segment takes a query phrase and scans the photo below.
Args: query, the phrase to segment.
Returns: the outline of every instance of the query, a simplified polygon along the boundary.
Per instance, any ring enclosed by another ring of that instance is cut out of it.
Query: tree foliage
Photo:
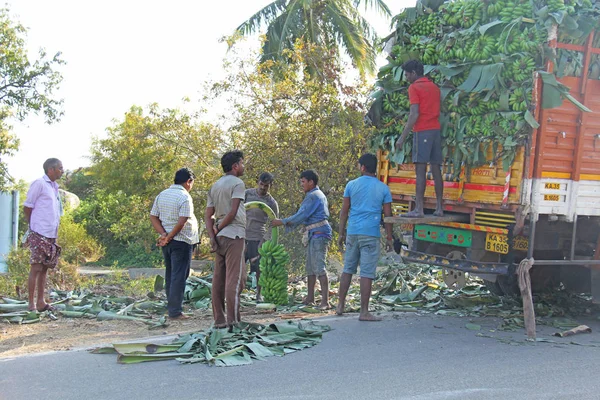
[[[23,121],[30,113],[43,114],[48,123],[58,120],[62,114],[62,100],[54,98],[54,93],[62,80],[62,75],[55,69],[64,62],[60,57],[60,52],[50,58],[44,49],[40,49],[36,58],[30,59],[26,49],[26,28],[18,22],[11,20],[8,8],[0,9],[0,158],[0,188],[4,188],[9,178],[6,166],[1,157],[12,155],[18,148],[19,143],[16,137],[10,134],[11,127],[8,120],[12,117]]]
[[[363,73],[372,73],[375,69],[375,62],[376,54],[375,45],[377,38],[375,32],[368,22],[362,17],[358,9],[361,4],[368,8],[372,8],[388,17],[392,14],[383,0],[275,0],[252,16],[238,27],[237,31],[244,36],[258,32],[263,25],[267,25],[266,38],[263,44],[261,62],[282,60],[289,61],[286,57],[286,51],[293,50],[296,41],[301,39],[309,43],[330,49],[338,48],[347,54],[358,69]]]
[[[194,201],[195,212],[200,222],[205,205],[207,189],[222,174],[219,164],[219,158],[223,148],[222,132],[213,125],[199,121],[198,115],[185,113],[176,109],[161,109],[154,103],[147,110],[134,106],[125,115],[122,121],[117,121],[108,130],[108,138],[93,140],[90,167],[67,174],[66,188],[82,197],[82,205],[76,212],[76,221],[82,222],[88,231],[106,247],[106,256],[103,262],[111,263],[118,260],[121,264],[138,266],[160,263],[161,257],[154,244],[156,237],[149,221],[149,214],[154,198],[163,190],[172,184],[175,173],[180,167],[188,166],[195,172],[196,180],[191,195]]]
[[[330,205],[331,219],[336,226],[346,182],[357,176],[357,162],[360,155],[365,149],[365,139],[369,131],[363,122],[366,111],[367,86],[360,81],[353,85],[343,83],[343,73],[334,50],[297,42],[295,47],[286,55],[294,62],[290,64],[280,61],[259,64],[255,61],[235,60],[225,67],[229,73],[225,80],[214,85],[212,90],[215,95],[225,97],[235,111],[227,116],[231,124],[230,131],[237,145],[245,151],[246,161],[246,171],[245,180],[248,187],[253,187],[259,174],[264,170],[274,174],[276,180],[272,190],[274,196],[279,203],[282,216],[288,216],[296,212],[304,196],[299,185],[299,174],[306,169],[315,169],[320,175],[319,185],[328,198]],[[322,71],[322,75],[311,77],[305,75],[305,64],[315,65]],[[288,248],[298,245],[299,235],[285,235]],[[281,79],[274,81],[272,77],[273,68],[277,69]],[[304,262],[303,255],[296,251],[297,265]]]

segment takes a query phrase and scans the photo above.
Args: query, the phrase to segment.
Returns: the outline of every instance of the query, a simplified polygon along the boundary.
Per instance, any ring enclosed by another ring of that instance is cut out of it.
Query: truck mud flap
[[[434,255],[403,249],[400,255],[406,261],[431,265],[476,274],[483,274],[506,275],[509,273],[510,264],[499,263],[481,262],[466,260],[458,260],[450,259],[440,256]]]

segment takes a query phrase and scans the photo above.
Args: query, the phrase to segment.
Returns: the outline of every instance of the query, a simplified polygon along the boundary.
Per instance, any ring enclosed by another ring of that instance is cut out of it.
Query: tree
[[[327,49],[338,47],[346,53],[361,73],[373,73],[375,69],[376,50],[375,45],[377,38],[374,30],[370,25],[359,13],[358,8],[362,3],[367,8],[372,8],[387,16],[391,16],[390,10],[383,0],[275,0],[255,14],[237,28],[238,32],[243,35],[253,34],[259,31],[263,24],[267,25],[266,37],[262,47],[261,62],[285,60],[285,50],[292,50],[297,40],[301,39],[307,43],[317,45]]]
[[[236,145],[244,150],[246,159],[245,179],[247,187],[253,187],[260,172],[268,171],[276,175],[272,192],[279,203],[282,216],[289,216],[297,210],[304,196],[298,184],[300,173],[306,169],[315,169],[320,175],[319,185],[329,200],[332,224],[336,227],[345,184],[358,175],[357,166],[358,158],[366,147],[366,138],[371,130],[364,125],[368,87],[362,80],[353,85],[344,84],[342,80],[343,72],[338,62],[330,61],[336,58],[334,49],[325,49],[319,46],[298,42],[293,50],[287,51],[286,56],[294,61],[290,64],[281,61],[259,64],[255,61],[245,61],[233,60],[224,67],[230,73],[224,80],[212,86],[214,95],[225,98],[235,112],[227,114],[231,134]],[[299,235],[284,235],[287,250],[297,250],[291,254],[297,268],[303,263],[304,257],[299,244]],[[310,78],[305,75],[302,66],[308,63],[319,65],[323,73],[323,78]],[[271,74],[273,65],[279,69],[281,79],[273,82]]]
[[[51,123],[58,120],[62,114],[62,100],[57,100],[52,96],[62,80],[62,75],[55,69],[65,62],[60,59],[60,53],[55,54],[52,58],[48,58],[45,49],[40,49],[37,58],[30,60],[26,50],[26,30],[21,24],[10,20],[9,9],[0,9],[0,153],[0,157],[12,155],[18,148],[18,139],[10,134],[9,117],[23,120],[31,113],[44,114],[47,122]],[[4,162],[0,158],[0,189],[4,188],[10,178]]]
[[[199,224],[205,206],[207,189],[223,173],[218,161],[224,145],[222,132],[212,125],[198,121],[198,115],[190,115],[175,109],[161,109],[154,103],[147,110],[134,106],[125,114],[124,119],[108,129],[108,138],[93,140],[91,152],[91,166],[82,171],[76,171],[67,175],[67,188],[84,195],[81,207],[77,209],[75,220],[84,224],[89,233],[100,241],[107,249],[104,262],[118,262],[128,265],[147,265],[160,262],[161,258],[154,245],[156,237],[148,218],[154,198],[172,183],[176,170],[185,166],[191,167],[197,177],[191,194]]]

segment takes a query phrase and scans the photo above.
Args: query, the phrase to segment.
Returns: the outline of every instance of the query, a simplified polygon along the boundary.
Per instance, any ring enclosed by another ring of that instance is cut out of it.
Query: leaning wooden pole
[[[518,282],[522,299],[523,305],[524,322],[528,339],[536,339],[536,330],[535,313],[533,305],[530,274],[529,272],[534,263],[534,258],[527,258],[522,260],[517,269]]]

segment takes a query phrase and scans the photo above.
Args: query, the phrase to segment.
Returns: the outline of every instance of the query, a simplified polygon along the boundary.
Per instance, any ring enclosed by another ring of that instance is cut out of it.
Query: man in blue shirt
[[[340,214],[339,233],[338,243],[341,249],[345,245],[344,269],[340,280],[339,301],[337,308],[337,314],[342,315],[344,310],[346,297],[353,274],[356,274],[358,265],[360,264],[360,282],[361,304],[359,320],[364,321],[380,321],[381,319],[370,314],[368,310],[373,278],[374,280],[380,251],[380,225],[382,210],[386,217],[392,215],[391,203],[392,199],[389,187],[378,180],[376,176],[377,162],[376,156],[372,154],[365,154],[357,161],[362,176],[349,182],[345,187],[342,209]],[[385,250],[390,251],[393,247],[392,224],[385,223],[387,245]],[[348,221],[348,227],[346,233],[346,225]]]
[[[282,219],[276,219],[270,224],[275,227],[285,225],[287,232],[299,225],[305,225],[302,229],[303,237],[303,244],[307,247],[306,264],[306,273],[308,277],[308,296],[303,300],[304,304],[314,304],[314,291],[317,278],[319,279],[321,290],[321,310],[330,308],[328,298],[329,290],[328,279],[326,269],[327,249],[332,236],[332,229],[328,222],[329,214],[327,198],[318,186],[318,174],[312,170],[306,170],[301,173],[300,180],[302,189],[306,194],[297,213],[290,217]]]

